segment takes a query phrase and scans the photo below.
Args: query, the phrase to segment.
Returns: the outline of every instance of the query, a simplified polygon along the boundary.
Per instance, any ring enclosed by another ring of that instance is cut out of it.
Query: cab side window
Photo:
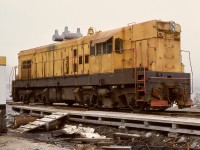
[[[106,41],[101,43],[97,43],[93,44],[91,41],[90,48],[90,54],[91,56],[97,54],[95,55],[108,54],[112,53],[113,45],[112,38],[111,38]]]
[[[22,65],[22,69],[30,69],[31,67],[31,60],[27,60],[29,61],[23,61]]]
[[[112,46],[113,48],[112,38],[110,39],[106,42],[107,46],[107,54],[113,53],[112,52]]]
[[[22,78],[31,78],[31,69],[32,61],[30,60],[26,60],[28,61],[23,61],[22,64],[22,70],[21,68],[22,74]]]
[[[115,52],[117,53],[121,53],[123,49],[123,40],[119,38],[116,38],[115,41]]]
[[[85,64],[89,63],[89,55],[85,55]]]
[[[102,45],[103,44],[99,43],[97,44],[96,45],[96,53],[97,55],[102,54]]]
[[[93,45],[91,41],[90,46],[90,55],[95,55],[95,46],[94,43]]]

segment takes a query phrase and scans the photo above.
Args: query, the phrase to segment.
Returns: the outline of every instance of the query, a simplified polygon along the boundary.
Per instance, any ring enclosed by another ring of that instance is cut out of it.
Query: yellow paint
[[[39,78],[57,76],[84,74],[91,74],[112,73],[116,69],[145,67],[150,71],[173,72],[184,72],[184,66],[181,61],[180,46],[180,36],[181,28],[179,24],[175,24],[174,31],[170,30],[170,22],[159,21],[157,20],[150,21],[123,27],[121,28],[104,32],[100,32],[80,38],[67,41],[60,42],[53,44],[31,49],[29,50],[21,51],[19,54],[19,78],[23,78],[22,74],[23,74],[25,70],[21,69],[21,64],[25,61],[31,60],[32,64],[31,69],[31,78]],[[112,38],[112,53],[108,54],[90,55],[90,43],[95,42],[94,44],[101,42],[106,40],[103,39],[109,39]],[[123,49],[119,52],[115,52],[115,39],[121,38],[123,42]],[[89,63],[85,63],[85,56],[89,54]],[[79,61],[79,57],[82,57],[82,65]],[[78,65],[74,73],[74,64]],[[76,50],[76,54],[74,57],[74,50]]]
[[[6,57],[4,56],[0,56],[0,65],[6,65]]]

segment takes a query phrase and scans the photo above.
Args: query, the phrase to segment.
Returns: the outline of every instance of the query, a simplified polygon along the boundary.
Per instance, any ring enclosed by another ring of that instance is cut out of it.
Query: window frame
[[[96,43],[95,46],[95,50],[96,56],[99,55],[111,54],[113,51],[113,37],[111,37],[111,38],[104,42],[100,43]],[[92,53],[91,55],[93,55]]]
[[[89,55],[85,55],[84,63],[87,64],[89,64]],[[86,58],[87,58],[88,59],[86,59]],[[86,61],[87,60],[87,63]]]
[[[22,69],[31,69],[32,64],[32,60],[26,60],[22,62]]]
[[[90,43],[90,56],[95,56],[96,54],[96,48],[95,44],[93,45],[91,41]]]
[[[123,47],[123,39],[119,38],[115,38],[115,48],[114,48],[116,53],[122,53]]]
[[[77,49],[73,49],[73,57],[77,57],[78,53],[78,50]]]
[[[111,54],[113,51],[113,38],[111,38],[105,42],[107,42],[107,54]],[[111,48],[110,49],[110,47],[111,47]]]
[[[66,59],[66,74],[69,74],[69,56],[67,56]]]
[[[97,43],[96,46],[96,55],[101,55],[102,53],[102,43]]]
[[[83,64],[83,56],[79,56],[78,59],[78,61],[79,65]]]

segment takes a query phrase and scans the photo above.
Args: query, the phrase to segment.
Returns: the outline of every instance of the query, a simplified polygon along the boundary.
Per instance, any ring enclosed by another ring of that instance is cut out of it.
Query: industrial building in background
[[[6,57],[0,56],[0,132],[5,132],[7,131],[5,118],[6,112]]]

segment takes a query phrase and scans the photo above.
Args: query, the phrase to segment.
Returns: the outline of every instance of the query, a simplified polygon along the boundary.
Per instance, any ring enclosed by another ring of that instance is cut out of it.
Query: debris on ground
[[[122,139],[137,139],[141,138],[141,135],[137,134],[133,134],[121,133],[117,132],[113,134],[114,139],[119,139],[117,140]]]
[[[14,117],[14,128],[17,128],[21,126],[22,125],[28,124],[30,122],[36,121],[37,118],[35,117],[29,116],[25,116],[27,117]]]
[[[147,138],[150,138],[152,136],[152,132],[149,132],[145,134],[146,139]]]
[[[102,146],[101,148],[105,150],[130,150],[133,148],[130,146],[119,146],[115,145],[111,145],[109,146]]]
[[[54,130],[59,128],[63,122],[62,120],[66,118],[65,117],[68,115],[66,113],[62,113],[56,112],[49,115],[45,115],[43,118],[39,119],[35,118],[37,117],[30,117],[28,116],[24,117],[18,116],[20,117],[15,117],[15,122],[14,120],[15,127],[19,127],[14,131],[17,132],[21,133],[30,132],[32,130],[36,130],[40,128],[41,129],[48,131],[49,130]]]
[[[186,143],[187,141],[187,139],[186,138],[182,136],[182,137],[178,139],[177,143]]]
[[[19,134],[14,133],[11,129],[14,127],[14,118],[21,117],[31,117],[27,114],[23,113],[17,113],[11,110],[11,107],[8,106],[7,111],[7,126],[11,128],[8,129],[8,134],[13,134],[10,136],[17,138],[21,138],[33,140],[36,143],[42,142],[55,145],[55,146],[62,147],[68,149],[77,149],[82,150],[91,148],[91,150],[96,149],[102,148],[102,147],[106,148],[121,147],[121,148],[132,147],[132,149],[150,149],[154,147],[164,148],[168,147],[169,148],[175,148],[184,149],[188,148],[195,149],[200,149],[200,136],[189,135],[185,134],[179,134],[175,132],[170,133],[166,132],[162,132],[150,130],[137,129],[131,128],[127,128],[124,126],[115,127],[103,125],[95,125],[83,123],[82,124],[74,122],[67,121],[67,125],[63,125],[59,126],[56,130],[46,131],[42,128],[37,130],[37,132],[34,130],[27,133]],[[66,124],[66,121],[63,121],[62,124]]]
[[[65,125],[63,129],[62,130],[63,133],[66,134],[78,134],[81,136],[79,137],[90,138],[105,138],[105,136],[101,136],[97,133],[93,132],[96,130],[93,128],[88,127],[84,127],[69,125]]]
[[[168,137],[175,138],[177,138],[179,134],[175,132],[169,132],[168,135]]]
[[[97,146],[89,144],[77,144],[76,146],[76,150],[96,150]]]
[[[91,143],[92,142],[93,143],[97,143],[98,145],[98,142],[110,142],[114,139],[110,138],[74,138],[70,140],[73,141],[80,141],[86,143],[87,142]]]
[[[94,128],[86,127],[71,125],[65,125],[63,129],[54,131],[52,131],[52,136],[55,137],[61,137],[61,136],[66,138],[66,137],[70,139],[72,141],[76,141],[89,142],[110,141],[110,138],[106,138],[106,136],[99,135],[99,134],[94,132],[95,130]]]
[[[195,141],[191,143],[193,144],[190,145],[190,148],[196,148],[197,146],[197,142]]]

